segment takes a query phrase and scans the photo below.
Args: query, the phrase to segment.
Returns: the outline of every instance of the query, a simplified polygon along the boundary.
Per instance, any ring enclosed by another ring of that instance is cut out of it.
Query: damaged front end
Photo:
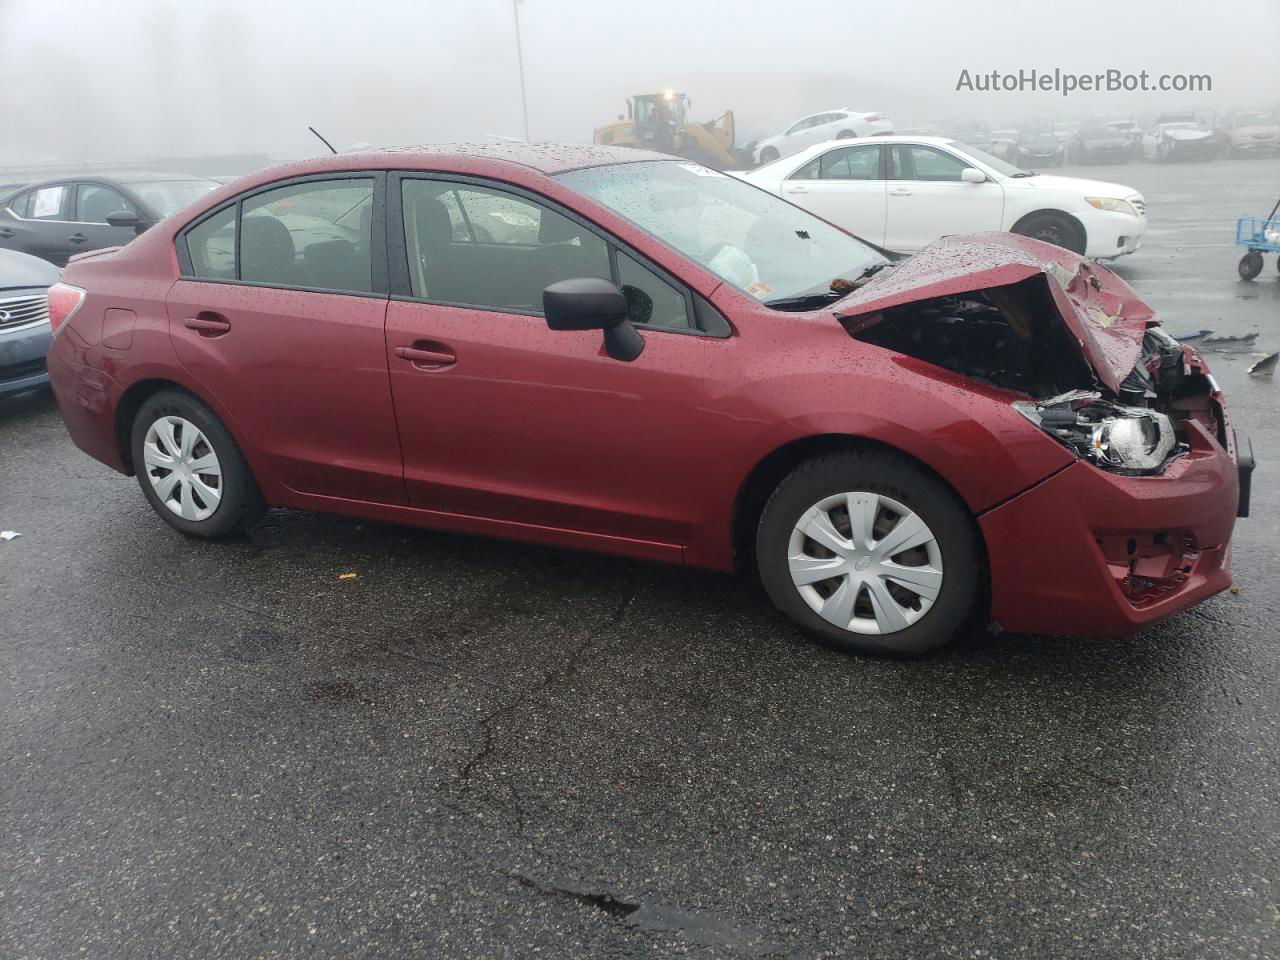
[[[1055,247],[1005,234],[944,239],[847,298],[838,315],[852,337],[1021,395],[1011,405],[1029,421],[1086,460],[1107,471],[1130,476],[1158,474],[1190,449],[1189,421],[1195,421],[1226,449],[1227,428],[1217,388],[1195,349],[1178,342],[1159,326],[1148,306],[1116,275]]]

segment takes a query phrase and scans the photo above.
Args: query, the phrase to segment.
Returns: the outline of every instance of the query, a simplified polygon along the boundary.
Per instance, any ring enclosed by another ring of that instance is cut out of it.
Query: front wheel
[[[250,470],[234,440],[213,411],[188,393],[164,389],[145,400],[135,416],[131,434],[131,452],[136,475],[145,497],[162,519],[185,535],[211,539],[224,538],[254,523],[265,510],[264,501]]]
[[[776,607],[825,645],[844,651],[892,656],[916,656],[944,645],[969,620],[978,598],[982,567],[977,535],[967,509],[946,486],[909,461],[886,451],[857,451],[819,458],[801,465],[781,482],[764,509],[757,534],[757,565],[766,590]]]
[[[1065,216],[1051,213],[1033,215],[1015,227],[1014,232],[1062,247],[1080,255],[1084,254],[1086,244],[1081,232],[1073,222]]]
[[[766,164],[778,160],[780,155],[778,149],[771,147],[767,147],[762,149],[759,155],[761,165]]]
[[[1256,278],[1262,271],[1264,264],[1264,259],[1261,253],[1255,250],[1251,250],[1240,259],[1238,266],[1238,273],[1242,280],[1250,281]]]
[[[837,135],[837,139],[848,139],[856,137],[856,132],[849,130],[841,130]]]

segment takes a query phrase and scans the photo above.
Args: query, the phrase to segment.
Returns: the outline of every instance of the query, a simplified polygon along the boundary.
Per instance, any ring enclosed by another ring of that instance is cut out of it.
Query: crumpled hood
[[[1062,318],[1100,382],[1118,394],[1122,380],[1132,371],[1141,354],[1143,334],[1155,314],[1127,283],[1106,268],[1059,247],[1017,234],[993,232],[939,239],[894,268],[886,270],[840,302],[835,312],[841,320],[864,318],[902,304],[1011,285],[1040,274],[1044,275]]]

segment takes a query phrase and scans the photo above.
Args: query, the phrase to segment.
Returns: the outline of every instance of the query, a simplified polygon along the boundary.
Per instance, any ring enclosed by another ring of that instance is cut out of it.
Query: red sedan
[[[1251,459],[1238,451],[1220,393],[1201,356],[1164,333],[1147,306],[1115,275],[1060,248],[1004,233],[945,239],[902,261],[743,181],[679,159],[617,148],[507,144],[338,155],[269,169],[224,186],[125,246],[76,258],[50,293],[52,387],[75,444],[138,483],[161,518],[191,537],[224,537],[253,523],[268,506],[299,508],[595,550],[722,570],[754,562],[775,605],[819,639],[846,650],[917,654],[943,644],[966,622],[990,622],[1009,630],[1125,635],[1229,587],[1229,541]]]

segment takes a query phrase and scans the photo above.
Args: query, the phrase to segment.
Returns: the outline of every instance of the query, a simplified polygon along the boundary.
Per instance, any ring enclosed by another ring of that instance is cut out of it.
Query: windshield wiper
[[[874,264],[864,269],[855,277],[851,279],[841,277],[831,281],[829,290],[764,301],[764,305],[773,309],[788,310],[800,310],[813,309],[833,303],[847,296],[863,285],[883,269],[896,265],[889,262]]]

